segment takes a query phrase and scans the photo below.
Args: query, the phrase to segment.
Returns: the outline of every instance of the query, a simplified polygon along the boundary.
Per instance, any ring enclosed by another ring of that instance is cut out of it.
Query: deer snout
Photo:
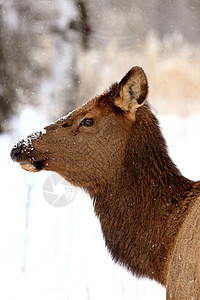
[[[31,135],[27,138],[27,139],[19,141],[13,148],[10,153],[11,158],[14,162],[18,162],[22,168],[30,172],[37,172],[43,169],[47,169],[48,164],[46,155],[45,155],[39,151],[38,150],[35,146],[37,145],[37,141],[34,147],[34,142],[38,140],[36,139],[41,136],[41,133],[36,133]]]
[[[16,161],[20,154],[22,150],[22,145],[18,143],[19,144],[16,144],[13,148],[10,153],[10,155],[13,161]]]

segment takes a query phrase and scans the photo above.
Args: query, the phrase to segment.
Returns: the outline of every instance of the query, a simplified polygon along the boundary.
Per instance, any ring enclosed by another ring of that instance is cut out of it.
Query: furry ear
[[[135,114],[137,107],[143,105],[146,99],[148,92],[148,85],[146,76],[142,68],[136,66],[131,69],[123,78],[119,84],[119,97],[115,99],[114,104],[129,115],[132,119],[135,119]]]

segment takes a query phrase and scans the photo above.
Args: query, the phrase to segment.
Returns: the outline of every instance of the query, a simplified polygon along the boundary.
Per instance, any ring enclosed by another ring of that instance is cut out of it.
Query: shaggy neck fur
[[[164,138],[163,138],[158,125],[157,120],[150,111],[147,105],[142,108],[138,109],[137,118],[139,121],[134,124],[126,148],[123,159],[123,165],[119,169],[117,178],[111,179],[109,183],[99,183],[98,188],[95,188],[95,193],[89,192],[95,203],[95,211],[99,218],[104,236],[106,244],[114,260],[125,266],[135,274],[139,276],[145,276],[157,280],[162,284],[166,284],[166,270],[170,254],[174,246],[176,235],[186,215],[188,206],[193,199],[188,197],[192,188],[193,182],[183,177],[168,155]],[[116,170],[118,167],[118,162],[116,162]]]

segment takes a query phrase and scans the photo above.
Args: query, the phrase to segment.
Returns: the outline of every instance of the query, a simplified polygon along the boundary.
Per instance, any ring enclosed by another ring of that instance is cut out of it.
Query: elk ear
[[[139,106],[143,105],[146,99],[148,92],[148,85],[146,76],[142,68],[136,66],[131,69],[123,78],[119,84],[119,97],[114,102],[115,105],[128,114],[131,119],[135,119],[135,114],[136,110]]]

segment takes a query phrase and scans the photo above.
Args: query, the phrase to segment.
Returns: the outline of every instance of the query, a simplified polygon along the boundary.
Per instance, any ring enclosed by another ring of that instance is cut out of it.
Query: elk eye
[[[83,126],[90,127],[94,125],[94,119],[92,118],[86,118],[81,121],[80,126]]]

